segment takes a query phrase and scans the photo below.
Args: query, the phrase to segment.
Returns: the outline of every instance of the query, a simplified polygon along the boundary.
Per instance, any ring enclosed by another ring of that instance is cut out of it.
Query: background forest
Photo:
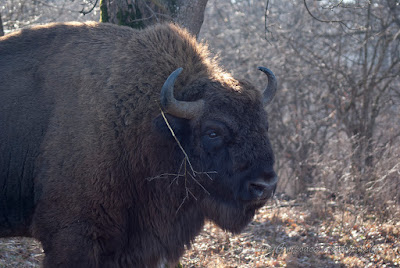
[[[235,236],[225,233],[210,223],[181,261],[185,267],[400,267],[400,46],[400,0],[394,0],[323,0],[319,1],[235,0],[208,0],[204,20],[198,39],[208,43],[210,49],[219,59],[223,66],[237,77],[251,81],[261,89],[265,86],[265,76],[257,70],[257,66],[265,66],[274,71],[279,83],[277,96],[269,107],[270,135],[277,161],[276,166],[280,180],[275,200],[260,211],[255,220],[241,236]],[[89,14],[96,0],[0,0],[0,13],[5,34],[30,25],[56,21],[84,20],[99,20],[100,13],[98,4]],[[38,266],[42,253],[38,244],[33,240],[0,240],[0,267],[7,266],[31,267]]]

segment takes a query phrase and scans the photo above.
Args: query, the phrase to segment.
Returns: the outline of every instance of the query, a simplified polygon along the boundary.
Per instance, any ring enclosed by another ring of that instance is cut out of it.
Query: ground
[[[281,201],[275,200],[259,211],[254,220],[240,235],[233,235],[223,231],[210,222],[206,224],[201,235],[196,238],[191,249],[187,251],[180,261],[183,267],[249,268],[258,267],[400,267],[400,222],[393,219],[384,220],[353,206],[349,205],[344,209],[339,209],[335,202],[297,201]],[[43,254],[40,243],[32,239],[22,238],[0,239],[0,267],[39,267]]]

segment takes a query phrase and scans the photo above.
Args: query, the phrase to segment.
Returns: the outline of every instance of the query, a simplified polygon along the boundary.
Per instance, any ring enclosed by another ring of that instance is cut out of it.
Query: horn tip
[[[173,72],[173,73],[177,73],[178,76],[182,71],[184,69],[181,67],[180,67]]]
[[[259,66],[257,69],[267,74],[272,75],[273,75],[273,72],[269,69],[265,67]]]

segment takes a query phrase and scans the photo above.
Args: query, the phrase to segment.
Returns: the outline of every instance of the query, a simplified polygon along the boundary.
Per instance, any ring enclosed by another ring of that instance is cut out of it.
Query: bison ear
[[[189,120],[187,119],[176,117],[169,114],[165,114],[166,119],[177,137],[181,142],[183,137],[188,137],[190,134]],[[160,113],[153,121],[153,126],[156,131],[156,132],[169,139],[173,139],[173,138],[172,134],[165,121],[165,120],[161,114]]]

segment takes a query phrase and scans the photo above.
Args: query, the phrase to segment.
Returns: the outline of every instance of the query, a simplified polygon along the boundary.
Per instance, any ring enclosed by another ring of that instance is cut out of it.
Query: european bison
[[[199,43],[184,30],[172,24],[160,25],[140,31],[124,27],[91,22],[55,24],[40,26],[10,34],[0,39],[0,236],[31,236],[41,241],[45,252],[44,267],[156,267],[163,263],[175,263],[202,228],[205,219],[210,219],[222,228],[235,233],[241,231],[276,189],[277,177],[273,169],[274,157],[267,134],[268,128],[267,117],[264,107],[273,97],[278,86],[271,70],[259,67],[268,76],[268,85],[264,91],[257,90],[247,82],[234,79],[229,73],[223,71],[210,56],[206,46]]]

